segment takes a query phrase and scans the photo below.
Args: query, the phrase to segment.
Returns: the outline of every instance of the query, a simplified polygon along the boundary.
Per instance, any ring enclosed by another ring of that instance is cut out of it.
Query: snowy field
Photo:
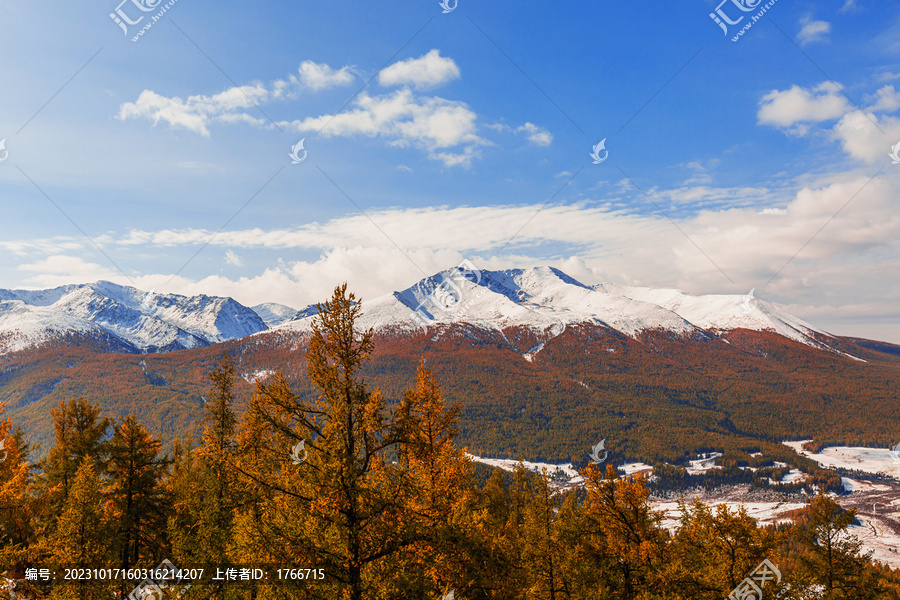
[[[536,473],[541,473],[545,468],[549,477],[568,478],[565,487],[579,485],[585,481],[571,463],[557,464],[523,461],[525,468]],[[505,459],[490,459],[467,454],[470,459],[476,462],[502,469],[510,472],[514,471],[520,461]],[[641,462],[623,464],[616,467],[627,476],[640,474],[651,476],[653,470],[652,466]]]
[[[854,447],[827,447],[817,454],[812,454],[802,449],[802,445],[806,441],[784,442],[783,443],[802,455],[816,461],[821,466],[825,468],[842,468],[861,471],[873,474],[883,473],[900,479],[900,456],[889,449]]]
[[[523,461],[524,468],[536,473],[542,473],[545,468],[549,476],[566,477],[570,485],[576,485],[585,481],[571,463],[559,464],[555,464],[527,461]],[[476,462],[505,470],[506,471],[513,472],[519,463],[519,461],[508,459],[493,459],[480,457],[466,453],[467,457]]]
[[[785,515],[790,511],[799,509],[807,505],[805,503],[789,502],[748,502],[744,503],[735,501],[715,502],[704,502],[714,507],[724,503],[733,513],[743,505],[749,516],[757,520],[760,524],[769,525],[784,522],[792,522]],[[679,525],[681,514],[677,502],[655,502],[651,505],[653,510],[665,512],[666,516],[662,522],[662,526],[672,531]]]

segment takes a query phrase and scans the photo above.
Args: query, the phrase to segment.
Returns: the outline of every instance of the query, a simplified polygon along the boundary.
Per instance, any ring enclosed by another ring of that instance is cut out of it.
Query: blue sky
[[[365,298],[396,290],[467,258],[483,269],[554,264],[582,281],[680,288],[692,293],[755,293],[832,332],[900,342],[899,166],[888,156],[900,135],[900,6],[859,0],[824,3],[777,0],[735,43],[731,38],[766,5],[756,0],[701,1],[649,7],[642,3],[460,2],[446,14],[436,0],[415,2],[242,3],[178,0],[137,39],[131,40],[167,3],[156,0],[114,0],[92,6],[7,4],[0,19],[0,133],[9,154],[1,164],[0,288],[36,288],[107,279],[149,290],[230,295],[249,305],[269,300],[300,307],[322,299],[344,279]],[[718,9],[737,23],[725,34],[708,15]],[[117,9],[134,22],[126,35],[108,15]],[[588,154],[604,138],[608,159],[595,165]],[[294,165],[288,153],[303,138],[306,160]]]

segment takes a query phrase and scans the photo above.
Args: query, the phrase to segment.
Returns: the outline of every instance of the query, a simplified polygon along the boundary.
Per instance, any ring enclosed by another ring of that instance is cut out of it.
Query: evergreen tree
[[[470,567],[464,553],[465,535],[456,520],[469,509],[476,499],[472,473],[472,464],[454,443],[457,427],[458,405],[447,409],[439,384],[420,360],[413,387],[407,390],[397,413],[397,430],[403,432],[403,438],[397,449],[398,461],[409,483],[405,489],[404,516],[421,535],[406,553],[401,565],[387,566],[402,569],[404,578],[395,582],[397,598],[437,597],[451,589],[459,591],[465,588]]]
[[[809,578],[824,589],[823,600],[866,600],[879,597],[881,590],[875,575],[868,566],[873,552],[862,552],[862,543],[854,536],[848,535],[847,529],[856,519],[856,509],[844,511],[834,499],[821,492],[811,501],[806,514],[801,517],[792,529],[793,538],[801,545],[800,564]]]
[[[633,600],[658,591],[662,586],[658,572],[664,561],[666,546],[666,533],[660,528],[661,516],[651,510],[648,499],[649,493],[644,483],[643,477],[619,479],[615,467],[607,465],[605,477],[590,464],[584,472],[587,492],[586,523],[589,551],[594,558],[596,566],[603,574],[602,589],[606,597],[625,600]]]
[[[572,587],[562,568],[562,531],[559,513],[562,506],[562,497],[558,494],[554,494],[548,483],[546,469],[542,476],[534,475],[531,479],[532,496],[525,507],[522,540],[522,569],[527,579],[524,596],[529,600],[559,600],[570,596]]]
[[[248,503],[239,520],[240,543],[262,562],[303,565],[325,569],[326,583],[304,585],[296,592],[321,598],[377,598],[397,574],[384,566],[422,536],[404,516],[403,500],[410,481],[400,467],[385,460],[388,452],[396,453],[396,446],[404,437],[397,422],[388,413],[381,391],[368,391],[358,372],[373,351],[372,331],[360,332],[355,328],[362,306],[344,285],[337,287],[331,300],[319,306],[306,356],[309,376],[320,396],[310,404],[294,393],[280,374],[265,384],[259,383],[242,428],[240,472],[257,488],[253,501]]]
[[[234,528],[234,511],[238,502],[234,461],[236,420],[233,410],[234,365],[227,353],[209,376],[212,387],[210,398],[205,405],[205,427],[201,445],[193,454],[179,447],[172,475],[177,517],[169,523],[176,558],[182,564],[224,566],[235,561],[231,556]],[[227,586],[216,583],[207,591],[210,598],[224,598]]]
[[[85,458],[90,459],[101,472],[105,469],[107,453],[105,438],[112,422],[109,418],[101,418],[99,405],[90,403],[82,398],[70,400],[68,406],[64,401],[50,411],[54,426],[55,444],[41,465],[43,476],[42,484],[45,490],[49,492],[49,505],[54,506],[65,500],[73,477]]]
[[[111,565],[109,522],[105,514],[102,490],[103,483],[91,459],[85,457],[70,481],[70,487],[54,533],[44,541],[44,549],[49,558],[47,565],[61,575],[65,568],[97,569]],[[110,598],[112,582],[81,579],[55,582],[50,599],[65,599],[92,600]]]
[[[124,570],[134,566],[155,566],[167,544],[165,536],[167,515],[170,504],[162,482],[170,461],[159,456],[161,444],[137,422],[133,416],[127,416],[117,423],[108,445],[109,459],[107,469],[109,484],[106,494],[109,500],[111,519],[116,528],[112,538],[117,555],[116,566]]]
[[[7,419],[0,422],[0,490],[0,564],[9,568],[13,576],[23,576],[26,557],[26,549],[34,539],[32,524],[34,505],[32,498],[32,479],[30,466],[27,461],[27,446],[22,439],[20,430],[10,435],[11,422]],[[4,409],[4,404],[0,401],[0,415]]]
[[[772,558],[777,542],[773,532],[760,528],[754,519],[749,516],[743,506],[733,513],[725,504],[720,504],[715,510],[699,501],[688,503],[681,501],[679,505],[681,517],[665,572],[670,585],[677,587],[686,597],[717,599],[726,596],[765,559]]]

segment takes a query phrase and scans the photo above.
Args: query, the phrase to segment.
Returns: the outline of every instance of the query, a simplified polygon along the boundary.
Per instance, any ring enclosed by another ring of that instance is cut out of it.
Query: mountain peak
[[[76,333],[95,337],[109,336],[121,346],[136,352],[166,351],[203,346],[260,332],[268,327],[254,311],[229,298],[201,295],[190,297],[173,294],[157,294],[107,281],[93,283],[62,286],[48,290],[0,290],[0,334],[3,340],[0,350],[7,352],[38,345],[65,334]]]

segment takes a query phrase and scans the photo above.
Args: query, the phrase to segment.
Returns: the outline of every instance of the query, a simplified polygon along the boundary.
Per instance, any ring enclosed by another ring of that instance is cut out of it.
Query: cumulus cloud
[[[784,91],[775,90],[762,97],[758,114],[758,122],[786,129],[789,133],[803,135],[807,134],[813,124],[829,121],[836,121],[829,132],[832,138],[840,142],[845,153],[854,158],[871,163],[882,161],[891,140],[900,139],[900,119],[889,114],[900,110],[900,93],[891,85],[885,86],[866,98],[870,105],[861,109],[855,107],[848,102],[834,85],[826,82],[810,89],[803,88],[795,85]]]
[[[441,56],[439,50],[433,49],[421,57],[407,59],[393,64],[380,71],[378,79],[380,85],[387,86],[410,85],[418,89],[432,88],[437,86],[460,78],[460,70],[452,59]]]
[[[794,85],[789,89],[783,91],[773,90],[762,97],[757,117],[759,123],[785,128],[801,124],[818,122],[837,119],[851,108],[846,99],[835,85],[829,82],[825,82],[810,90]]]
[[[552,143],[553,137],[551,133],[547,130],[529,122],[527,122],[515,130],[517,133],[526,132],[529,141],[539,146],[548,146]]]
[[[345,66],[338,70],[334,70],[326,64],[319,64],[309,60],[302,62],[299,68],[300,81],[307,87],[314,91],[318,91],[329,88],[346,85],[352,82],[354,78],[350,71],[350,67]]]
[[[480,155],[479,148],[491,143],[477,134],[477,114],[464,102],[417,94],[412,90],[433,86],[459,77],[459,69],[452,60],[441,56],[437,49],[421,57],[397,62],[380,72],[379,79],[385,85],[405,85],[400,89],[381,95],[359,94],[354,100],[351,109],[337,114],[327,114],[280,122],[280,126],[299,132],[319,132],[325,136],[350,136],[361,135],[384,138],[390,146],[413,146],[426,152],[430,159],[441,161],[447,166],[467,166]],[[155,125],[161,122],[209,137],[212,123],[230,124],[243,123],[259,127],[271,127],[268,121],[248,110],[272,101],[289,99],[300,89],[317,91],[351,82],[354,77],[349,67],[335,68],[305,60],[299,67],[299,76],[292,75],[267,87],[260,83],[232,88],[215,95],[197,95],[186,98],[166,97],[151,90],[144,90],[135,101],[121,104],[117,118],[123,120],[143,118],[151,120]],[[548,132],[529,123],[525,125],[533,142],[545,146],[552,138]]]
[[[236,254],[233,250],[228,250],[225,255],[225,259],[227,264],[239,267],[244,265],[243,261],[240,256]]]
[[[411,144],[429,152],[430,157],[442,161],[449,166],[461,164],[466,166],[477,153],[477,147],[490,143],[477,135],[476,114],[463,102],[447,100],[439,97],[422,97],[415,94],[407,87],[386,95],[371,96],[363,92],[354,101],[354,108],[335,115],[330,114],[282,123],[281,125],[299,132],[320,132],[325,136],[345,136],[362,135],[385,138],[394,146],[406,146]],[[447,149],[461,146],[461,150],[451,152]]]
[[[819,20],[813,20],[806,17],[800,20],[801,29],[798,35],[801,45],[805,45],[809,43],[824,40],[831,31],[831,23]]]
[[[841,142],[843,150],[849,155],[857,159],[870,163],[884,162],[891,145],[891,140],[900,140],[900,119],[887,116],[878,117],[877,115],[855,111],[844,116],[833,128],[833,137]]]
[[[893,85],[888,85],[876,91],[875,95],[867,98],[867,100],[873,103],[868,109],[874,112],[884,112],[889,113],[897,111],[900,107],[900,93],[895,89]]]
[[[251,85],[233,87],[214,95],[193,95],[184,100],[179,97],[167,97],[150,90],[144,90],[135,102],[125,102],[120,107],[116,118],[123,120],[143,118],[151,120],[155,125],[162,121],[173,127],[186,129],[206,137],[210,136],[209,127],[211,123],[245,123],[263,127],[267,122],[263,118],[240,112],[273,101],[290,97],[302,88],[318,91],[352,82],[353,76],[346,66],[336,71],[326,64],[318,64],[308,60],[299,65],[299,77],[291,74],[287,80],[278,80],[268,87],[258,82]]]

